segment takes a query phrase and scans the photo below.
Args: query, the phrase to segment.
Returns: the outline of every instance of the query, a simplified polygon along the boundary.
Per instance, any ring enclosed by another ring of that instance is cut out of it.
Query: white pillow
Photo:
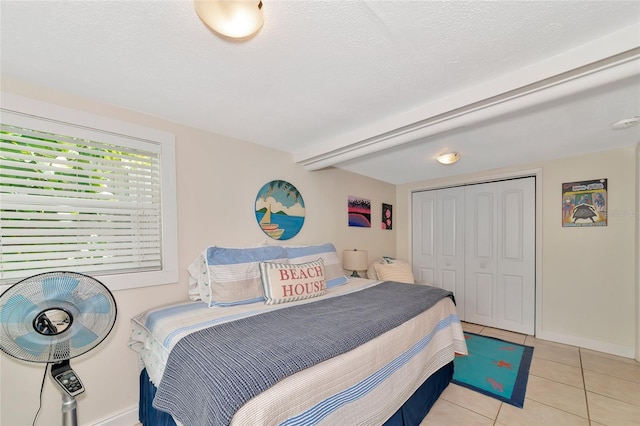
[[[388,264],[384,263],[383,264],[375,263],[374,266],[379,281],[393,281],[405,283],[415,283],[411,268],[411,266],[407,263],[402,263],[397,262]]]
[[[367,278],[374,280],[379,280],[378,276],[375,269],[375,264],[379,264],[400,263],[407,263],[406,261],[393,258],[387,256],[383,256],[370,264],[367,273]]]
[[[373,280],[378,280],[378,277],[375,268],[375,264],[380,264],[384,263],[384,262],[383,258],[378,258],[380,259],[377,259],[369,265],[369,267],[367,271],[367,278]]]

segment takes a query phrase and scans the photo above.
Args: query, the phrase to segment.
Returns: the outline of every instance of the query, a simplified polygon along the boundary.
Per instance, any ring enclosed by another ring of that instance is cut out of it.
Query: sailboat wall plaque
[[[292,184],[283,180],[273,180],[264,185],[258,192],[255,204],[255,211],[256,219],[262,231],[268,236],[273,239],[280,240],[287,240],[296,236],[304,224],[305,214],[305,210],[304,201],[298,189]]]

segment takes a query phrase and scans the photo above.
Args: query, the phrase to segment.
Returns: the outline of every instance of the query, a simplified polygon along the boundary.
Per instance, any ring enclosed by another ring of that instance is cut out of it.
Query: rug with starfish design
[[[523,408],[529,371],[533,353],[533,347],[518,344],[491,337],[465,332],[465,337],[469,354],[465,356],[456,356],[454,363],[454,374],[452,382],[518,407]]]

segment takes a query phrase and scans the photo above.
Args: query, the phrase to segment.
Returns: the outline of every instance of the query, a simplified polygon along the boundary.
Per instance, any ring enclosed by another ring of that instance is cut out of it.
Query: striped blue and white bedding
[[[453,303],[448,298],[442,300],[429,310],[353,350],[330,359],[286,378],[245,404],[234,416],[231,424],[238,425],[273,424],[380,424],[396,411],[427,377],[452,360],[455,352],[466,353],[464,337]],[[154,384],[159,386],[170,351],[181,338],[193,332],[213,325],[264,312],[289,307],[292,303],[281,305],[267,305],[260,303],[213,309],[201,302],[190,302],[148,311],[134,317],[130,347],[139,353],[142,362]],[[353,279],[345,285],[330,289],[322,298],[329,298],[377,285],[377,281]],[[320,298],[292,302],[298,304],[312,303]]]

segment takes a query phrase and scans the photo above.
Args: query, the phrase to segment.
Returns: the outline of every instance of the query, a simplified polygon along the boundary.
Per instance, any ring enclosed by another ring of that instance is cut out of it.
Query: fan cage
[[[12,357],[31,362],[47,363],[64,361],[84,354],[102,342],[110,332],[115,324],[118,309],[113,295],[107,287],[95,278],[80,273],[64,271],[57,271],[34,275],[16,283],[0,295],[0,349]],[[41,313],[54,310],[63,311],[70,316],[67,328],[57,334],[44,334],[35,329],[36,319]]]

